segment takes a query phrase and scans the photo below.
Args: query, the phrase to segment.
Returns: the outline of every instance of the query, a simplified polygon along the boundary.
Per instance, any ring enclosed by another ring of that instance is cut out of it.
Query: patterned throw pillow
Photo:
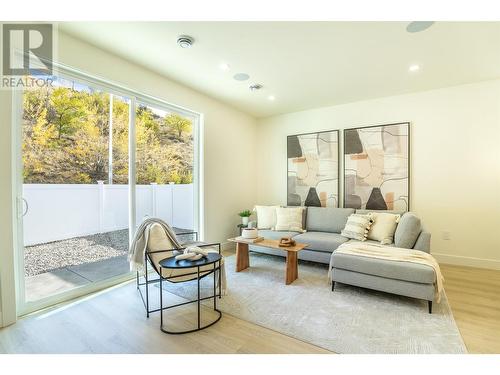
[[[373,220],[370,214],[362,215],[364,214],[351,214],[348,218],[345,228],[341,231],[341,235],[348,238],[355,239],[360,241],[364,241],[367,239],[370,228],[373,222]]]
[[[276,208],[276,215],[277,219],[276,223],[275,230],[280,231],[289,231],[304,232],[303,227],[303,215],[304,207],[288,207],[284,208]]]

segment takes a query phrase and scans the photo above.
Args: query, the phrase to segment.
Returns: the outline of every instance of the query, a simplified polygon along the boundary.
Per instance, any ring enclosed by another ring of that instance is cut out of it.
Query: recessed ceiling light
[[[251,91],[255,91],[259,90],[263,88],[263,85],[259,84],[253,84],[249,86],[249,88]]]
[[[415,72],[419,70],[420,70],[420,66],[416,64],[412,64],[414,65],[410,65],[409,70],[411,72]]]
[[[268,95],[268,100],[270,101],[274,101],[275,100],[275,96],[274,95],[270,95],[269,97]]]
[[[411,33],[415,33],[423,31],[431,27],[434,23],[434,21],[413,21],[408,24],[406,28],[407,32]]]
[[[224,71],[226,71],[230,69],[230,65],[226,63],[221,63],[219,66],[220,69]]]
[[[238,73],[234,75],[233,78],[234,79],[238,81],[243,81],[248,80],[250,76],[248,74],[244,73]]]
[[[190,48],[193,44],[195,39],[190,36],[184,35],[180,35],[177,40],[177,44],[182,48]]]

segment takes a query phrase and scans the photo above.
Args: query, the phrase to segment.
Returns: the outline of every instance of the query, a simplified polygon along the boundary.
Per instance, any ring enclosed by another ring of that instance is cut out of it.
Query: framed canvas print
[[[287,206],[295,206],[338,207],[339,177],[339,130],[312,133],[287,136]]]
[[[362,209],[408,211],[410,207],[409,186],[409,153],[410,149],[409,122],[365,127],[344,130],[344,207]]]

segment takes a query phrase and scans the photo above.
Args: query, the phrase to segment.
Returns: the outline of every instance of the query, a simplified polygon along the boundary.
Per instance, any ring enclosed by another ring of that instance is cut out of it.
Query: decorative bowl
[[[248,239],[254,239],[258,237],[258,233],[257,229],[253,228],[244,228],[242,231],[242,237]]]

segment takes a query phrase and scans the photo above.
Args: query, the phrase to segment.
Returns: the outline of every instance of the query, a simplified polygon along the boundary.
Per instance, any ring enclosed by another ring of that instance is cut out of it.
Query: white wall
[[[204,229],[206,241],[224,241],[235,233],[238,220],[236,213],[240,210],[251,207],[256,199],[255,169],[253,163],[248,163],[255,153],[256,135],[256,120],[252,117],[218,101],[139,66],[131,63],[88,44],[61,33],[58,42],[58,60],[64,64],[94,75],[116,82],[124,86],[204,114],[203,144],[204,180],[204,204],[205,208]],[[0,246],[0,288],[2,304],[8,303],[12,305],[13,278],[11,273],[13,269],[13,239],[11,223],[12,196],[11,177],[11,98],[9,93],[5,91],[0,93],[0,201],[1,205]],[[10,313],[8,320],[4,314],[4,324],[12,321]]]
[[[286,204],[286,136],[299,133],[407,121],[411,121],[411,209],[422,217],[425,225],[432,233],[432,252],[442,262],[500,269],[500,237],[498,233],[500,226],[500,80],[497,80],[418,93],[321,108],[277,116],[259,120],[257,153],[258,159],[258,203],[263,204]],[[443,240],[442,231],[450,231],[451,240]]]

